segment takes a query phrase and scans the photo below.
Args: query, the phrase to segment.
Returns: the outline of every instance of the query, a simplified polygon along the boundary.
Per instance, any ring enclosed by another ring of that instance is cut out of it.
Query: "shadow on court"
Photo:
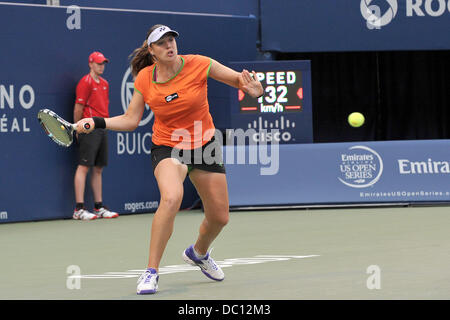
[[[181,252],[195,240],[203,214],[199,211],[185,211],[178,214],[173,235],[169,242],[161,264],[159,290],[156,295],[136,296],[136,281],[147,263],[150,230],[153,214],[122,215],[119,219],[88,221],[67,220],[0,224],[1,265],[0,270],[0,299],[75,299],[146,299],[183,300],[212,299],[216,300],[243,299],[297,300],[302,299],[450,299],[450,239],[448,231],[450,216],[450,207],[393,207],[389,208],[363,208],[232,212],[230,222],[213,245],[213,257],[223,267],[226,277],[221,283],[208,280],[198,269],[183,263]]]

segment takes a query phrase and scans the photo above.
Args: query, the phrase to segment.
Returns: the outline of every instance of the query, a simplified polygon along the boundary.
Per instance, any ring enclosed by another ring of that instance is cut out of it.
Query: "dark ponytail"
[[[146,67],[151,65],[155,62],[152,56],[148,50],[147,40],[150,34],[157,28],[162,26],[160,23],[151,27],[148,31],[145,39],[141,47],[135,49],[130,56],[131,60],[130,64],[131,66],[131,71],[133,76],[136,77],[140,70]]]

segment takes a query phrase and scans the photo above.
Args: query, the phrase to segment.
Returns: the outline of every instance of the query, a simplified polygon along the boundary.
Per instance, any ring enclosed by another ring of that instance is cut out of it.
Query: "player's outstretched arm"
[[[231,68],[227,67],[212,59],[212,62],[209,75],[212,78],[216,80],[224,83],[233,87],[238,88],[242,90],[253,97],[260,97],[263,93],[263,89],[261,84],[257,78],[255,71],[250,72],[244,69],[241,73],[237,72]]]
[[[145,104],[142,94],[135,90],[127,110],[124,114],[117,116],[109,118],[104,119],[105,123],[105,127],[110,130],[117,131],[131,131],[135,130],[138,126],[144,112]],[[77,128],[83,128],[77,132],[90,133],[95,127],[95,123],[93,118],[86,118],[77,122]],[[89,122],[90,129],[86,130],[84,124]]]

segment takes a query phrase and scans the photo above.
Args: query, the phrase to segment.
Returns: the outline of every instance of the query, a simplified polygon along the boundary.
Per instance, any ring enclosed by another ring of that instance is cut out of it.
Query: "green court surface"
[[[177,216],[173,235],[168,244],[161,264],[158,294],[152,295],[136,296],[136,280],[147,263],[150,230],[153,214],[122,215],[119,219],[87,221],[65,220],[0,224],[0,299],[53,300],[157,300],[226,300],[230,299],[251,300],[324,300],[432,299],[450,299],[450,208],[443,206],[430,207],[401,207],[258,211],[232,211],[230,221],[213,246],[213,257],[223,267],[226,277],[221,283],[207,279],[198,269],[185,265],[180,255],[184,249],[195,241],[198,228],[203,216],[202,211],[182,211]]]

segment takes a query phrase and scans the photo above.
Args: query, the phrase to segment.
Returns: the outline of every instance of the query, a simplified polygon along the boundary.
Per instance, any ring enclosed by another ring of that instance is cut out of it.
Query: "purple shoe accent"
[[[156,293],[156,290],[143,290],[138,293],[136,294],[140,295],[147,294],[152,294]]]
[[[202,260],[207,260],[209,256],[209,253],[207,253],[205,257],[202,259],[198,259],[195,254],[194,251],[193,245],[192,245],[188,247],[185,252],[189,259],[191,259],[194,263],[199,264],[203,264]]]
[[[152,268],[147,268],[147,271],[150,271],[151,274],[156,274],[157,273],[156,269]]]
[[[216,281],[221,281],[224,279],[222,278],[223,279],[218,279],[213,277],[208,273],[202,269],[201,270],[203,274],[204,274],[209,278]]]
[[[185,255],[194,263],[198,266],[204,275],[213,280],[218,281],[222,281],[223,279],[214,278],[212,275],[205,271],[203,265],[203,261],[204,261],[208,260],[209,256],[209,251],[204,258],[200,259],[197,258],[194,252],[193,244],[185,250]]]
[[[148,294],[153,294],[157,292],[157,289],[153,289],[155,290],[142,290],[136,294],[139,294],[137,295]],[[153,268],[147,268],[147,271],[150,271],[150,274],[157,274],[157,271]],[[156,281],[158,284],[159,279],[159,275],[157,275],[156,277]]]

